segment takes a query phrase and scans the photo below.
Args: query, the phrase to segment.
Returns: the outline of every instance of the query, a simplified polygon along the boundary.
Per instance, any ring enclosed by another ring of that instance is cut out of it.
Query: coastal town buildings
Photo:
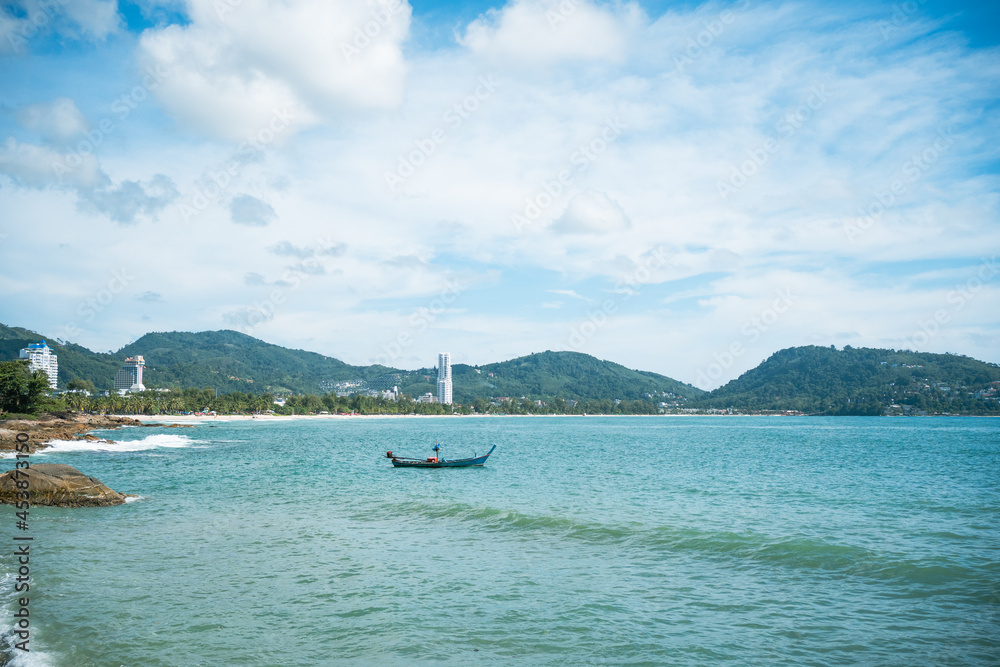
[[[452,373],[450,353],[439,353],[437,388],[438,402],[444,404],[453,404],[453,396]]]
[[[134,357],[128,357],[114,379],[114,391],[122,394],[126,392],[140,392],[146,389],[143,383],[143,372],[145,363],[142,355],[137,355]]]
[[[58,370],[58,358],[48,346],[45,340],[42,340],[37,343],[32,343],[26,348],[20,350],[20,359],[29,359],[29,369],[32,373],[37,370],[42,370],[47,374],[49,381],[49,386],[52,390],[57,388]]]

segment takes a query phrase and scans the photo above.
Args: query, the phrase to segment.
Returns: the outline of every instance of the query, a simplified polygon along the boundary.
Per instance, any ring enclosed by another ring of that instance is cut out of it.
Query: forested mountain
[[[476,367],[458,364],[452,367],[456,399],[469,400],[480,397],[498,396],[538,398],[559,397],[578,400],[606,398],[628,400],[646,399],[660,402],[675,397],[692,398],[706,394],[702,390],[656,373],[633,370],[612,362],[603,361],[582,353],[563,351],[545,351],[506,361]]]
[[[62,345],[40,333],[0,326],[0,360],[16,358],[20,349],[44,337],[59,357],[59,386],[64,387],[72,379],[89,380],[100,390],[109,389],[125,357],[142,354],[146,362],[145,382],[148,387],[187,388],[213,388],[221,394],[237,391],[258,394],[319,394],[332,389],[336,382],[362,381],[361,386],[381,389],[398,386],[402,392],[415,396],[428,392],[436,393],[436,367],[410,371],[377,366],[352,366],[334,358],[307,351],[286,349],[235,331],[149,333],[114,353],[95,353],[76,345]],[[670,401],[672,396],[695,397],[705,392],[659,374],[633,370],[583,354],[571,352],[546,352],[478,367],[459,364],[453,366],[454,399],[460,403],[503,396],[542,399],[558,397],[570,400],[608,399]]]
[[[214,387],[220,392],[240,391],[254,393],[322,393],[320,383],[372,378],[393,370],[380,366],[351,366],[337,359],[302,350],[293,350],[264,342],[235,331],[149,333],[121,349],[118,354],[122,357],[142,354],[145,360],[147,377],[154,385],[166,387]]]
[[[1000,367],[964,356],[878,349],[845,347],[842,351],[831,347],[806,346],[780,350],[757,367],[688,406],[710,408],[733,408],[744,411],[765,410],[797,410],[811,414],[876,415],[891,412],[942,412],[980,414],[1000,414],[1000,401],[996,400],[1000,388],[990,383],[1000,382]]]
[[[120,356],[113,354],[97,353],[76,344],[60,344],[54,339],[23,328],[5,326],[0,323],[0,361],[15,359],[19,358],[19,351],[30,344],[44,339],[58,357],[59,374],[58,383],[60,387],[65,387],[70,380],[75,378],[92,380],[98,388],[107,389],[111,387],[114,377],[121,365],[124,355]]]
[[[709,393],[659,374],[631,369],[581,353],[548,351],[481,366],[453,365],[454,402],[464,404],[503,397],[535,400],[642,401],[684,408],[733,409],[744,412],[796,410],[811,414],[856,415],[939,413],[1000,414],[1000,367],[964,356],[864,348],[804,346],[782,350],[733,381]],[[336,389],[347,392],[395,387],[412,396],[436,392],[436,367],[409,371],[377,366],[354,366],[320,354],[273,345],[236,331],[150,333],[114,353],[96,353],[75,344],[64,344],[29,330],[0,325],[0,361],[17,358],[20,348],[44,338],[59,356],[59,385],[64,388],[71,379],[91,381],[98,389],[109,389],[124,358],[141,353],[146,361],[145,383],[150,387],[211,389],[221,394],[241,392],[252,394],[320,394]]]

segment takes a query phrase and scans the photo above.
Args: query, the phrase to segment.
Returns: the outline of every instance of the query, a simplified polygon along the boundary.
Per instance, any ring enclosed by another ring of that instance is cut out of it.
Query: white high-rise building
[[[143,383],[144,357],[139,354],[134,357],[128,357],[114,379],[114,389],[116,392],[123,393],[127,391],[134,392],[140,392],[146,389]]]
[[[451,361],[449,352],[439,354],[437,390],[438,390],[438,402],[444,404],[453,404],[453,391]]]
[[[31,344],[26,348],[20,350],[20,359],[29,359],[29,370],[33,372],[37,370],[42,370],[47,374],[49,381],[49,386],[52,390],[57,388],[58,370],[58,364],[57,357],[48,346],[45,340]]]

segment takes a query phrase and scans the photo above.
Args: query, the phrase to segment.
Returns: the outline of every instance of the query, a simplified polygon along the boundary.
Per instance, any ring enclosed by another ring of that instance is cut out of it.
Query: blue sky
[[[1000,363],[997,101],[1000,90],[1000,12],[995,3],[873,2],[596,3],[584,0],[517,0],[505,4],[382,0],[17,0],[0,3],[0,321],[101,350],[116,349],[149,331],[234,328],[276,344],[317,351],[358,365],[377,361],[405,368],[428,366],[444,350],[460,363],[487,363],[547,349],[575,350],[711,388],[735,377],[782,347],[805,344],[871,346],[958,353]]]

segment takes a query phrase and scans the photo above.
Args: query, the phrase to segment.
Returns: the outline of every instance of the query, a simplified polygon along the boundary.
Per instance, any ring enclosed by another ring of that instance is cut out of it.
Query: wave
[[[0,664],[4,667],[48,667],[56,662],[48,653],[38,650],[37,629],[34,623],[28,630],[31,634],[28,646],[30,650],[25,652],[16,648],[17,643],[24,640],[15,633],[15,628],[11,621],[14,612],[17,608],[16,601],[21,594],[16,593],[14,587],[15,582],[13,573],[4,572],[0,579],[0,643]]]
[[[114,441],[58,440],[50,441],[47,448],[31,455],[34,457],[58,453],[85,452],[131,452],[144,451],[162,448],[185,448],[204,443],[204,441],[196,440],[184,435],[172,434],[154,434],[138,440]]]
[[[49,667],[55,663],[48,654],[38,650],[36,641],[32,639],[29,644],[30,652],[25,652],[15,648],[14,644],[22,640],[14,634],[12,629],[4,629],[0,634],[0,664],[4,667]]]
[[[668,555],[689,555],[727,561],[738,567],[768,566],[804,570],[819,570],[831,575],[877,579],[882,581],[921,585],[942,585],[954,582],[970,582],[982,577],[983,573],[946,557],[922,558],[899,552],[878,551],[813,535],[778,535],[749,531],[736,532],[693,527],[653,526],[636,521],[617,524],[593,522],[566,517],[527,514],[516,510],[455,503],[440,505],[409,503],[393,506],[389,513],[405,516],[408,521],[429,520],[435,522],[451,520],[469,524],[478,529],[509,534],[514,539],[543,539],[623,547],[634,559],[648,557],[658,560]]]

